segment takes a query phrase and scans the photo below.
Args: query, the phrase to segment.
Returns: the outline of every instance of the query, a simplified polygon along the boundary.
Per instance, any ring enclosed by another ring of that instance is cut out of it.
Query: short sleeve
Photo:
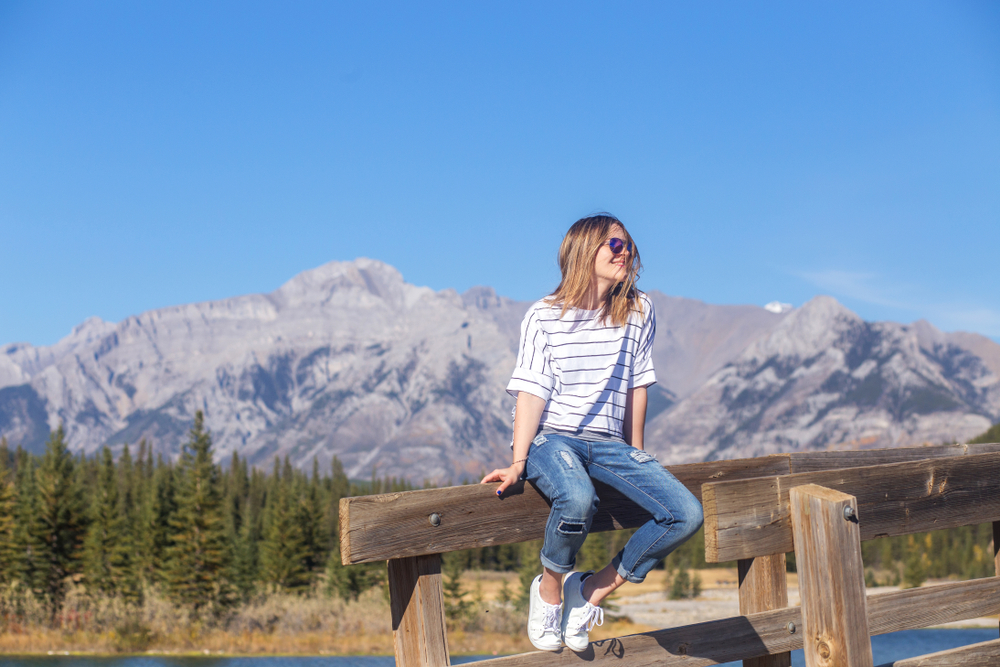
[[[516,397],[519,392],[523,391],[548,401],[554,386],[554,380],[551,369],[550,358],[546,333],[541,329],[537,309],[531,308],[522,322],[520,344],[517,361],[512,377],[506,388],[509,394]]]
[[[639,334],[637,347],[633,362],[632,371],[629,378],[629,388],[643,387],[657,383],[652,356],[653,343],[655,338],[656,324],[655,314],[652,302],[644,296],[641,297],[644,309],[642,325]]]

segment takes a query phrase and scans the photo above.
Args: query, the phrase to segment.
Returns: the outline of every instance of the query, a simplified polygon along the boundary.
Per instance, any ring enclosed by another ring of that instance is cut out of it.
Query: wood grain
[[[970,645],[922,656],[899,660],[881,665],[879,667],[994,667],[1000,664],[1000,639]]]
[[[742,616],[753,614],[788,607],[786,565],[785,553],[751,559],[746,559],[738,561],[739,593],[739,609]],[[791,667],[791,654],[786,652],[773,655],[744,659],[742,667]]]
[[[807,667],[873,667],[873,658],[867,620],[866,595],[859,528],[856,523],[845,518],[845,509],[857,510],[854,496],[815,485],[804,485],[790,491],[791,516],[795,545],[796,561],[802,606],[804,653]]]
[[[543,537],[550,506],[545,499],[531,484],[519,483],[509,488],[502,499],[494,495],[499,484],[481,484],[348,498],[340,500],[340,528],[342,561],[344,565],[526,541]],[[787,474],[790,469],[787,454],[756,458],[671,466],[667,469],[698,497],[705,482]],[[595,483],[601,503],[591,533],[641,526],[650,516],[613,489]],[[428,519],[433,512],[440,516],[440,525],[433,527]]]
[[[388,560],[388,579],[390,595],[390,606],[396,662],[397,667],[441,667],[450,665],[444,610],[440,554]]]
[[[999,452],[1000,444],[971,445],[956,444],[948,445],[895,448],[889,449],[810,452],[798,452],[790,454],[791,474],[811,472],[853,467],[862,467],[934,458],[940,458],[973,454]]]
[[[813,483],[857,497],[862,540],[1000,520],[1000,452],[891,464],[706,484],[702,490],[705,510],[706,561],[717,562],[788,552],[794,549],[789,511],[789,489]]]
[[[485,667],[545,667],[549,665],[574,665],[611,664],[632,667],[700,667],[803,648],[801,608],[794,607],[595,642],[581,655],[565,649],[559,653],[535,652],[499,658],[476,663]],[[869,596],[867,605],[869,630],[875,635],[979,617],[1000,610],[1000,577],[996,577]],[[795,624],[795,632],[789,632],[788,623]]]

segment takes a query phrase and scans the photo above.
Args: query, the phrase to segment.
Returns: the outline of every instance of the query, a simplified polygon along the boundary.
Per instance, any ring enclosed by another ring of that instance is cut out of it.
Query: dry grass
[[[376,587],[353,602],[319,595],[307,598],[278,594],[266,595],[224,613],[191,615],[151,589],[141,606],[127,606],[117,599],[89,596],[82,587],[72,587],[55,627],[50,627],[45,607],[21,589],[0,589],[0,654],[92,653],[101,654],[129,653],[176,654],[275,655],[384,655],[393,653],[389,606],[384,590]],[[449,624],[449,649],[452,654],[510,654],[532,650],[524,631],[526,614],[500,601],[505,585],[509,596],[517,597],[519,583],[516,573],[468,572],[462,577],[467,599],[472,604],[468,615]],[[591,633],[596,641],[655,629],[625,619],[609,621]],[[736,587],[736,570],[715,569],[700,571],[704,588]],[[663,573],[655,570],[643,584],[622,587],[617,598],[663,589]]]
[[[285,595],[268,595],[221,614],[192,615],[150,590],[141,606],[126,606],[120,600],[88,596],[82,588],[72,588],[54,628],[50,627],[44,607],[28,594],[12,589],[0,593],[0,653],[42,653],[67,651],[73,653],[160,653],[293,654],[307,655],[330,654],[391,654],[393,650],[388,603],[382,589],[373,589],[354,602],[320,596],[308,598]]]

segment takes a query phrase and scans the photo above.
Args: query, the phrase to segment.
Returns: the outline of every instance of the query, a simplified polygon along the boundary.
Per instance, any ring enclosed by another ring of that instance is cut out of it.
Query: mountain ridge
[[[175,457],[196,409],[204,410],[220,460],[237,451],[257,465],[269,465],[271,457],[288,455],[297,466],[339,457],[352,477],[389,474],[418,482],[468,479],[508,459],[512,400],[503,391],[515,359],[521,318],[529,304],[502,297],[489,287],[474,287],[462,294],[408,284],[393,266],[361,257],[351,262],[331,262],[296,275],[273,292],[151,310],[113,324],[90,317],[54,346],[6,345],[0,355],[0,433],[36,451],[59,422],[65,425],[70,447],[86,453],[148,437],[160,454]],[[867,323],[830,297],[819,297],[792,311],[776,313],[754,306],[715,305],[649,291],[659,319],[654,356],[660,383],[651,389],[647,444],[664,461],[754,455],[779,449],[829,447],[835,440],[913,444],[914,439],[971,438],[1000,416],[1000,345],[974,334],[940,332],[929,324]],[[881,393],[871,398],[874,380],[864,380],[874,371]],[[897,400],[883,393],[903,392]]]

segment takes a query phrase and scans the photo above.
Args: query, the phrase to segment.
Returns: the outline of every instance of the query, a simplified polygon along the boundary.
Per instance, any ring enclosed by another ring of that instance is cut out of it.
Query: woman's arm
[[[546,403],[544,399],[524,391],[519,391],[516,406],[513,434],[513,464],[505,469],[496,469],[482,479],[481,483],[494,482],[498,481],[502,482],[497,491],[497,495],[501,495],[504,490],[519,479],[525,468],[529,447],[536,434],[542,413]]]
[[[644,450],[644,431],[647,403],[647,391],[645,386],[627,389],[625,413],[623,424],[623,433],[625,441],[639,450]]]

